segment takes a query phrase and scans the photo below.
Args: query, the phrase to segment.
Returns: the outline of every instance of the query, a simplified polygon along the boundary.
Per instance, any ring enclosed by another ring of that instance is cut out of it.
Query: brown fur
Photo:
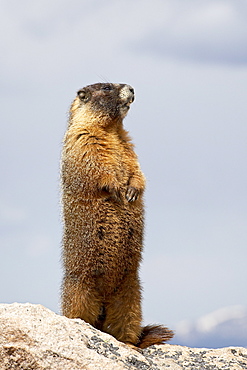
[[[69,318],[81,318],[95,327],[112,335],[122,342],[133,344],[142,348],[155,343],[162,343],[171,337],[171,331],[160,326],[160,332],[151,328],[141,329],[141,291],[138,273],[141,257],[143,233],[143,202],[142,195],[146,184],[130,139],[122,124],[123,119],[127,113],[130,104],[134,99],[134,91],[130,86],[122,84],[95,84],[86,87],[80,91],[71,106],[69,124],[64,140],[61,175],[63,196],[62,196],[64,224],[63,251],[64,276],[62,291],[62,313]]]

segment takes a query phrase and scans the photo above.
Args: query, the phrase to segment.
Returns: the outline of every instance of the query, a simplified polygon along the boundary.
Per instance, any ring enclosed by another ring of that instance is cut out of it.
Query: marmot
[[[143,238],[143,194],[145,186],[145,179],[141,170],[128,133],[124,130],[122,122],[134,100],[134,89],[126,84],[96,83],[79,90],[70,110],[68,129],[65,135],[61,169],[63,217],[64,224],[63,247],[63,261],[64,273],[62,291],[62,313],[69,318],[81,318],[95,327],[114,336],[117,340],[142,348],[155,344],[161,344],[173,336],[173,332],[162,326],[151,326],[141,327],[142,316],[141,311],[141,290],[138,273],[141,257]]]

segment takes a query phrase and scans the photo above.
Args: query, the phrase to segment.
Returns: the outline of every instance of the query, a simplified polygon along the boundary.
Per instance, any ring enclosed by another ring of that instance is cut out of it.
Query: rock
[[[0,304],[0,370],[10,369],[37,370],[48,369],[52,370],[83,369],[91,369],[95,370],[104,369],[110,370],[129,369],[157,370],[162,369],[172,370],[187,369],[192,370],[247,369],[247,349],[234,347],[213,350],[209,349],[198,349],[166,344],[147,348],[139,352],[118,341],[110,335],[101,332],[79,319],[70,319],[58,315],[41,305],[13,303],[15,304]]]

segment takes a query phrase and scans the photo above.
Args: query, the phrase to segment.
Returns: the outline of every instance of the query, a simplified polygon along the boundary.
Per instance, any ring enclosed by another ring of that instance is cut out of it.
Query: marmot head
[[[130,105],[134,100],[134,90],[130,85],[124,84],[102,83],[98,83],[89,85],[79,90],[70,110],[71,115],[70,122],[76,121],[76,123],[83,122],[88,123],[97,121],[98,125],[106,126],[110,124],[114,121],[121,120],[125,117],[129,109]]]

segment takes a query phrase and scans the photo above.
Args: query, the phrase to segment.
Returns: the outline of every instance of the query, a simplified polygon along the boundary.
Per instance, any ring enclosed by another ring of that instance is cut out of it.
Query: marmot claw
[[[127,198],[128,202],[132,202],[136,200],[137,200],[137,199],[139,195],[139,190],[137,188],[130,186],[128,186],[126,193],[126,200]]]

